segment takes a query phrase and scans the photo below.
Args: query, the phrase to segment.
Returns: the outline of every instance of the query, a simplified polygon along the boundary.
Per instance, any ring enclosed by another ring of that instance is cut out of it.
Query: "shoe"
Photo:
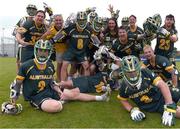
[[[110,86],[108,86],[106,87],[107,91],[102,95],[101,94],[102,100],[103,101],[104,101],[108,102],[110,100],[111,90]]]
[[[106,87],[106,92],[108,92],[109,96],[111,95],[111,91],[112,91],[110,86],[109,83]]]

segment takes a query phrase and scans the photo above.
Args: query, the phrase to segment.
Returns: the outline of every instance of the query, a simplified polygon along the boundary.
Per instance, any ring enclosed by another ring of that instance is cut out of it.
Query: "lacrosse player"
[[[171,126],[175,124],[175,117],[180,118],[180,107],[176,105],[180,97],[180,96],[178,96],[174,95],[174,93],[170,91],[168,86],[167,85],[163,80],[148,69],[141,69],[140,67],[140,63],[137,57],[133,56],[126,56],[122,58],[122,70],[123,78],[121,82],[121,86],[119,91],[119,95],[117,96],[123,106],[130,114],[130,116],[132,120],[137,122],[141,121],[146,118],[145,113],[141,112],[143,111],[152,112],[158,112],[162,114],[162,124],[167,126]],[[136,105],[137,106],[132,106],[128,101],[128,99],[131,99]]]

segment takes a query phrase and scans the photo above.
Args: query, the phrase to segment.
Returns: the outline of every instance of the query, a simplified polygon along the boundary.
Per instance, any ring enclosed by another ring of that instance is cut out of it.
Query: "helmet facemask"
[[[129,24],[129,17],[123,17],[121,21],[121,25],[127,27]]]
[[[101,28],[102,30],[103,23],[102,18],[98,17],[95,17],[93,21],[93,22],[92,26],[94,31],[96,32],[100,32]]]
[[[159,23],[154,19],[152,17],[148,17],[150,18],[147,18],[146,22],[143,24],[144,32],[145,32],[147,36],[151,36],[151,35],[156,33],[159,27]]]
[[[82,29],[82,30],[86,28],[87,24],[87,14],[84,12],[78,12],[76,21],[76,25],[81,29]]]
[[[155,16],[154,14],[152,18],[156,21],[156,22],[158,26],[159,27],[160,27],[162,23],[162,19],[160,15],[161,14],[155,14]]]
[[[131,88],[135,89],[139,89],[142,81],[141,74],[140,66],[138,58],[134,56],[125,56],[122,60],[122,70],[124,77],[123,77],[126,82],[128,83]]]
[[[95,17],[98,17],[98,14],[95,12],[91,12],[89,15],[89,22],[92,24]]]
[[[3,104],[2,102],[1,109],[3,114],[14,115],[20,114],[22,112],[23,108],[21,104],[17,104],[13,105],[12,103],[8,102],[4,102]]]
[[[107,64],[107,55],[106,54],[98,53],[98,51],[96,51],[94,55],[94,59],[96,62],[97,67],[98,66],[99,71],[102,71],[106,68]]]
[[[52,51],[52,46],[50,42],[46,40],[47,41],[40,40],[36,42],[34,49],[34,53],[36,61],[40,64],[45,64],[49,59],[51,55]]]

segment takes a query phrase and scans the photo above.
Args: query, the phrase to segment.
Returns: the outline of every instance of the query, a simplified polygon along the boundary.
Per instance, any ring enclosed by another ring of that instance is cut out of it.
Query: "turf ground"
[[[65,104],[62,112],[54,114],[48,114],[32,108],[29,103],[24,101],[22,95],[18,101],[19,104],[20,102],[23,106],[23,112],[17,116],[13,116],[1,114],[0,117],[0,128],[168,128],[161,124],[161,118],[160,114],[156,113],[149,113],[145,112],[146,118],[144,121],[136,123],[131,120],[129,113],[124,110],[121,105],[116,98],[118,92],[113,92],[111,98],[112,99],[108,102],[72,102]],[[16,73],[15,58],[0,58],[0,103],[1,105],[4,101],[8,101],[9,95],[9,87],[10,83],[14,80]],[[176,119],[176,125],[172,128],[180,128],[180,120]],[[180,69],[180,64],[178,66]]]

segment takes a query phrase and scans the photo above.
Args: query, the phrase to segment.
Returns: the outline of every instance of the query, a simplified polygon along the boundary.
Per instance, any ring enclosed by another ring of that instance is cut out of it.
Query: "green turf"
[[[33,109],[28,103],[23,100],[22,95],[17,102],[22,104],[24,109],[22,113],[16,116],[3,115],[2,113],[0,116],[0,128],[168,128],[161,125],[161,118],[160,114],[156,113],[149,113],[145,112],[147,118],[144,121],[136,123],[131,120],[128,112],[124,110],[121,105],[116,98],[118,92],[114,92],[111,97],[110,102],[72,102],[65,104],[62,112],[54,114],[50,114]],[[0,58],[0,104],[3,102],[8,100],[9,94],[9,84],[14,78],[16,74],[15,65],[15,58]],[[177,119],[174,128],[180,128],[180,120]]]

